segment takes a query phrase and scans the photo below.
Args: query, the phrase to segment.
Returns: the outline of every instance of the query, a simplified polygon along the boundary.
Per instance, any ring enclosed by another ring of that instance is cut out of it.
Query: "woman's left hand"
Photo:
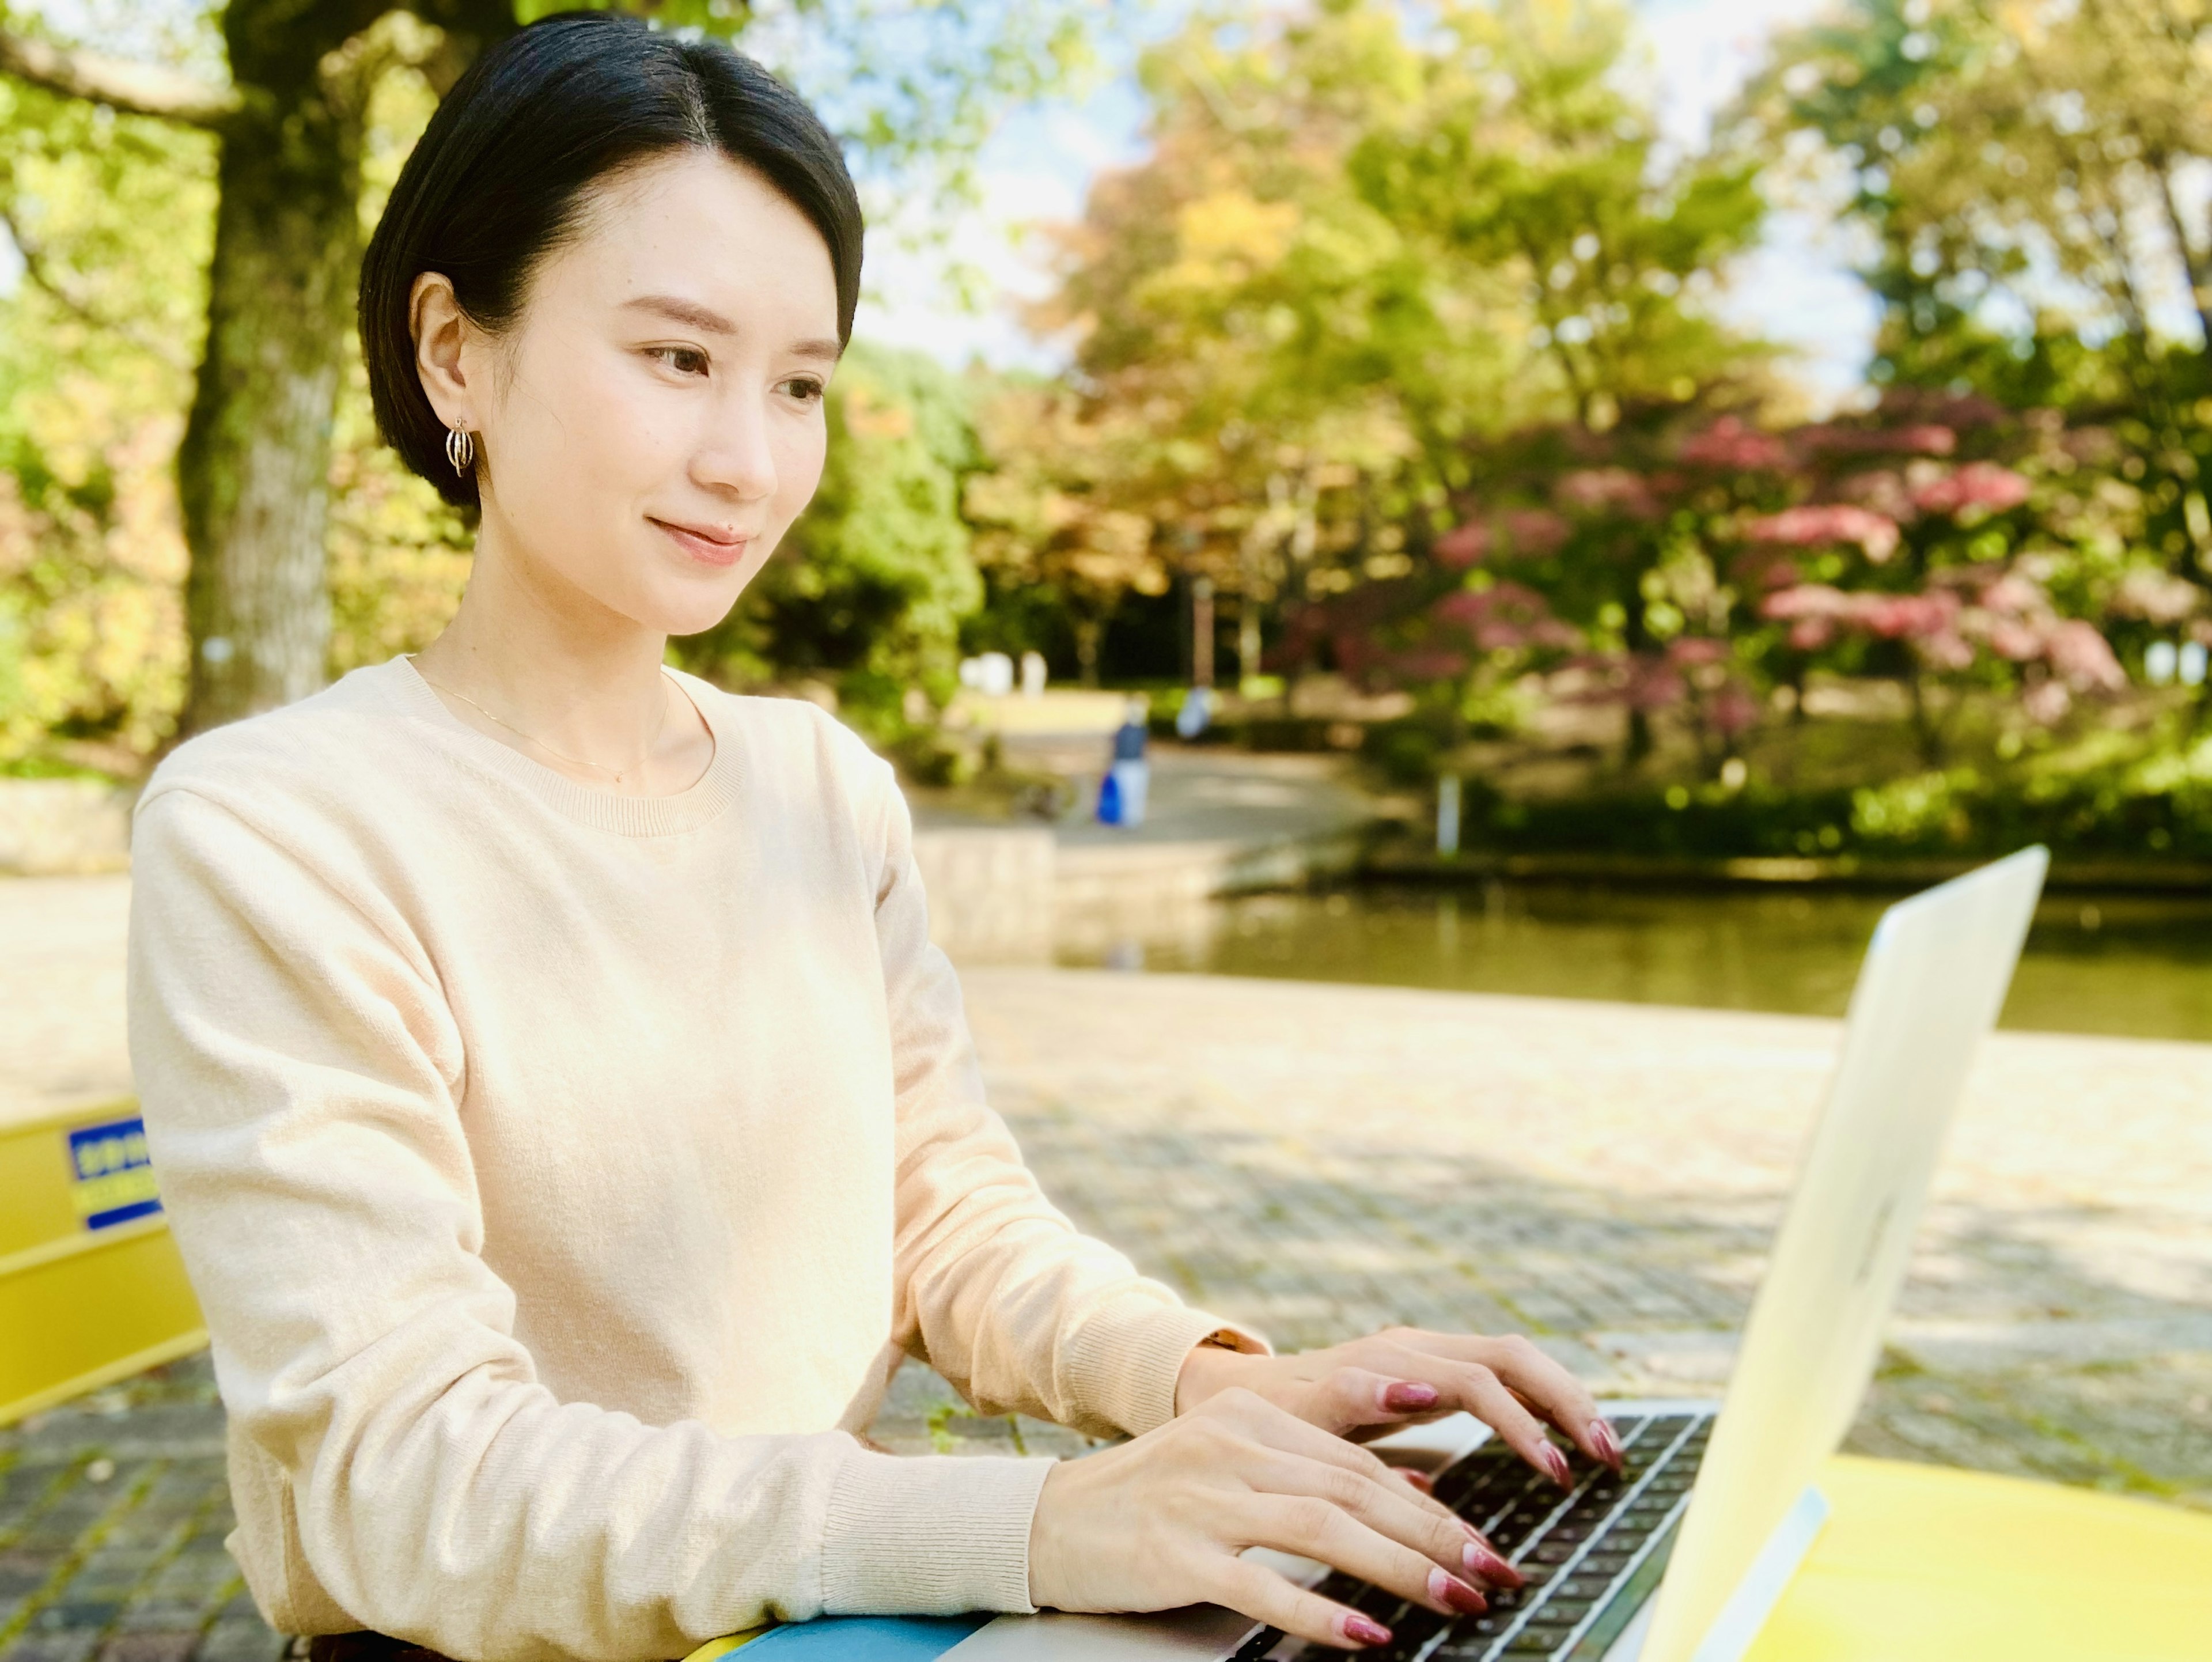
[[[1314,1425],[1356,1440],[1462,1409],[1483,1422],[1534,1468],[1565,1486],[1571,1482],[1565,1458],[1544,1434],[1547,1422],[1593,1460],[1619,1470],[1621,1447],[1593,1398],[1571,1373],[1522,1336],[1491,1337],[1398,1328],[1330,1348],[1280,1356],[1255,1355],[1213,1346],[1200,1346],[1187,1356],[1177,1378],[1175,1412],[1180,1415],[1222,1389],[1242,1386]]]

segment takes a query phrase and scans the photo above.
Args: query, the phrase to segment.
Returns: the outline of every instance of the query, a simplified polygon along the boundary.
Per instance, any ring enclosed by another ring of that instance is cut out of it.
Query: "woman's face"
[[[516,329],[495,345],[470,331],[461,367],[468,387],[489,390],[489,409],[477,400],[484,534],[541,589],[586,600],[653,630],[682,636],[723,618],[817,489],[825,455],[824,390],[839,354],[835,273],[825,242],[804,214],[753,173],[715,152],[693,151],[655,159],[596,192],[580,234],[539,269]]]

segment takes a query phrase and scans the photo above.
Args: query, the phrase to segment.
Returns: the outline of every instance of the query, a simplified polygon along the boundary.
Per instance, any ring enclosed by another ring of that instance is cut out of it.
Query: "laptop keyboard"
[[[1393,1632],[1392,1643],[1352,1653],[1379,1662],[1533,1662],[1536,1659],[1597,1662],[1658,1582],[1714,1422],[1710,1412],[1614,1418],[1626,1457],[1620,1476],[1569,1450],[1573,1490],[1564,1491],[1493,1439],[1437,1475],[1435,1496],[1477,1528],[1527,1578],[1524,1588],[1487,1593],[1491,1608],[1483,1615],[1446,1617],[1337,1571],[1318,1584],[1316,1590],[1371,1616]],[[1234,1662],[1342,1662],[1347,1653],[1262,1629],[1248,1637],[1234,1653]]]

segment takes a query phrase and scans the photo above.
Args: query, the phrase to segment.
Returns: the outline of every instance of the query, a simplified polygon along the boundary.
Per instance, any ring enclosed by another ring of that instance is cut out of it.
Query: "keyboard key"
[[[1524,1632],[1514,1639],[1503,1653],[1506,1657],[1516,1659],[1548,1657],[1555,1653],[1557,1644],[1553,1639],[1541,1633]]]
[[[1346,1601],[1352,1607],[1372,1616],[1386,1627],[1395,1627],[1397,1614],[1407,1607],[1406,1602],[1394,1592],[1370,1585],[1363,1585]]]

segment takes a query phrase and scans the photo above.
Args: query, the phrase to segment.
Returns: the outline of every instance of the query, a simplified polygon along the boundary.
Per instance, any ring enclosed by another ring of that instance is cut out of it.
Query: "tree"
[[[979,436],[986,466],[967,479],[963,512],[975,529],[977,563],[994,592],[1042,594],[1066,618],[1083,685],[1097,685],[1100,645],[1107,625],[1127,593],[1159,595],[1170,587],[1163,527],[1127,486],[1143,473],[1142,465],[1127,453],[1145,447],[1148,435],[1110,408],[1086,416],[1080,397],[1055,384],[1015,381],[992,388],[979,413]]]
[[[178,492],[191,560],[185,593],[191,652],[186,733],[295,698],[321,684],[329,621],[323,583],[331,415],[361,248],[361,159],[368,101],[381,73],[405,62],[447,83],[481,46],[515,26],[506,0],[436,0],[422,9],[435,33],[370,0],[324,0],[313,5],[232,0],[221,21],[233,80],[227,87],[52,45],[14,29],[0,36],[0,64],[21,79],[121,111],[204,129],[216,138],[216,204],[204,345],[177,460]]]
[[[363,150],[372,99],[386,75],[410,70],[442,93],[480,50],[549,7],[517,0],[417,0],[398,10],[383,0],[228,0],[219,21],[230,75],[226,83],[63,45],[21,18],[0,25],[0,71],[52,93],[210,134],[216,184],[205,339],[175,466],[190,564],[185,602],[192,646],[184,734],[300,697],[326,674],[330,620],[325,580],[333,419],[361,249]],[[983,113],[1000,99],[1028,94],[1067,65],[1076,44],[1066,13],[965,4],[903,9],[884,0],[821,0],[799,10],[811,36],[783,42],[836,87],[835,114],[868,157],[887,163],[940,150],[956,158],[988,131]],[[652,8],[659,24],[738,33],[753,21],[744,0],[665,0]]]
[[[1747,372],[1759,354],[1714,324],[1698,300],[1721,262],[1754,236],[1763,209],[1747,167],[1699,159],[1660,166],[1648,116],[1615,85],[1628,39],[1626,13],[1603,3],[1447,3],[1414,21],[1380,0],[1334,0],[1256,21],[1204,18],[1145,61],[1153,149],[1141,164],[1101,180],[1064,245],[1064,283],[1042,320],[1073,330],[1083,424],[1097,434],[1142,432],[1150,442],[1116,441],[1087,499],[1148,517],[1176,563],[1240,596],[1243,672],[1255,668],[1262,606],[1296,606],[1409,575],[1455,491],[1471,485],[1485,441],[1559,418],[1601,432],[1638,401],[1674,407]]]
[[[213,149],[204,136],[0,78],[0,210],[26,268],[0,323],[0,766],[32,758],[127,770],[173,725],[182,683],[181,585],[186,560],[169,473],[198,352],[213,188]]]
[[[1850,180],[1848,212],[1875,234],[1877,253],[1864,274],[1886,307],[1875,374],[1889,383],[1982,393],[2015,409],[2044,404],[2065,410],[2071,428],[2099,429],[2111,445],[2107,494],[2125,497],[2135,553],[2159,569],[2136,581],[2163,626],[2185,622],[2212,640],[2212,519],[2203,479],[2212,465],[2212,227],[2195,180],[2212,161],[2212,12],[2190,0],[2081,0],[2071,5],[2005,5],[1985,0],[1856,0],[1839,20],[1789,37],[1747,103],[1747,142],[1772,146],[1793,131],[1815,139]],[[2194,591],[2194,604],[2175,610],[2174,585]]]

